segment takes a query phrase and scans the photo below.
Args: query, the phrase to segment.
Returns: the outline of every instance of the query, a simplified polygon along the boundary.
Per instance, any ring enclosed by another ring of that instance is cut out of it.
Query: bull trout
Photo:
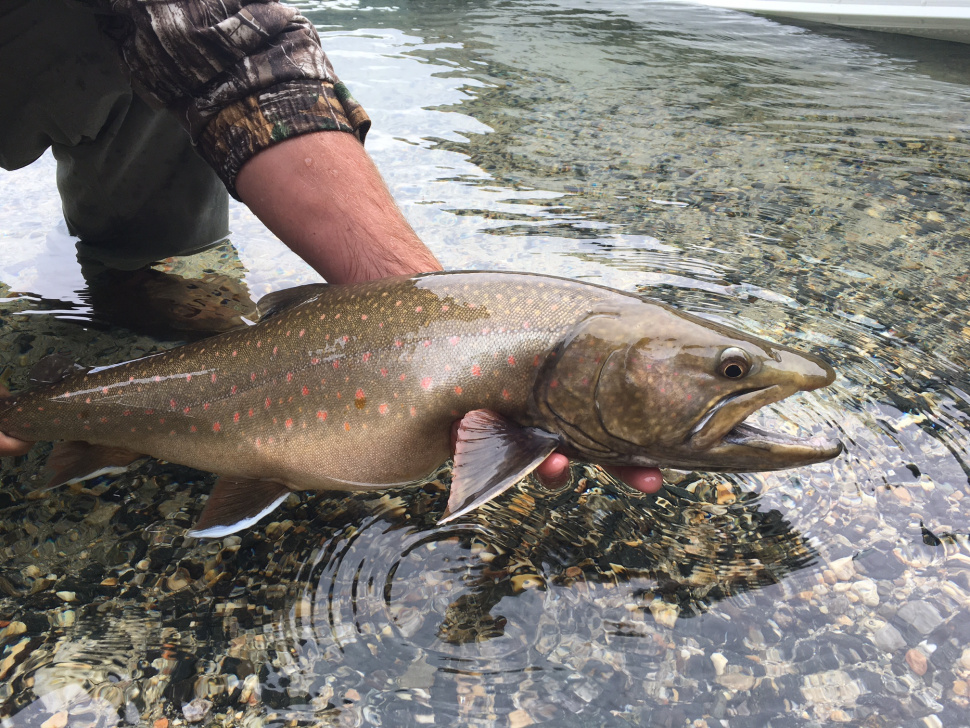
[[[553,451],[603,465],[661,466],[712,471],[764,471],[806,465],[837,456],[842,444],[820,437],[801,439],[765,432],[743,423],[752,412],[792,394],[829,385],[835,372],[820,359],[623,292],[559,278],[519,273],[444,272],[351,285],[308,285],[271,294],[260,301],[257,324],[136,360],[67,373],[0,403],[0,431],[24,440],[61,440],[50,460],[56,473],[50,485],[77,481],[147,455],[221,475],[191,536],[219,537],[256,523],[294,490],[362,490],[400,486],[426,478],[451,455],[451,423],[460,420],[451,493],[442,523],[491,500],[525,476]]]

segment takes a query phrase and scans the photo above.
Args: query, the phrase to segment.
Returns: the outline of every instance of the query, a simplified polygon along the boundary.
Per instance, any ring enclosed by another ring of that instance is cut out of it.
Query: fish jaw
[[[718,464],[711,470],[730,471],[775,470],[809,465],[837,457],[843,450],[842,442],[822,436],[803,438],[765,431],[743,422],[746,418],[766,405],[779,401],[800,390],[776,385],[764,389],[737,394],[723,399],[693,431],[686,445],[694,459]]]

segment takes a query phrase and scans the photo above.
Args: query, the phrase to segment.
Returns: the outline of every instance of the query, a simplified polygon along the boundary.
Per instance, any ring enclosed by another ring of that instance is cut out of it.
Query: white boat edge
[[[665,0],[669,2],[707,6],[836,25],[875,31],[897,33],[953,42],[970,43],[970,1],[946,4],[937,0],[898,0],[835,2],[828,0]]]

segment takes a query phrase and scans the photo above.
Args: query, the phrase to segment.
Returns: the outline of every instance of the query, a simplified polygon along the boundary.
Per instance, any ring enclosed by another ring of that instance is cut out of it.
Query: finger
[[[0,457],[9,457],[22,455],[29,451],[33,444],[31,443],[19,440],[0,433]]]
[[[646,494],[652,494],[658,492],[663,485],[662,473],[658,468],[652,467],[617,466],[603,468],[608,472],[636,490]]]
[[[533,471],[541,484],[545,487],[551,489],[557,489],[563,486],[568,481],[569,475],[569,461],[567,457],[559,453],[552,453],[541,463]]]

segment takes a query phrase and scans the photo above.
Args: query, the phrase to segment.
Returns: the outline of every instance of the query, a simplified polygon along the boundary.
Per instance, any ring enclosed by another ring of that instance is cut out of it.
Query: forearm
[[[238,174],[236,188],[239,197],[281,240],[331,283],[354,282],[396,275],[441,270],[440,264],[407,223],[362,144],[352,134],[336,131],[323,131],[291,138],[267,148],[246,162]]]

